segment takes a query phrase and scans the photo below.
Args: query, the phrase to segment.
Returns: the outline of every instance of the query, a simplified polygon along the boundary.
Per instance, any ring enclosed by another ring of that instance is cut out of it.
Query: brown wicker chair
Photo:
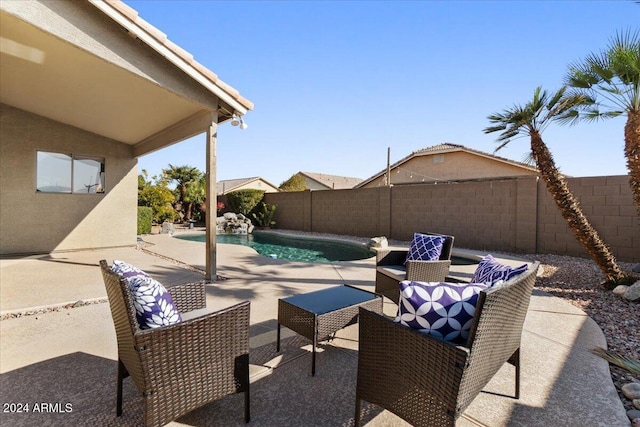
[[[440,235],[445,237],[442,252],[438,261],[409,261],[404,264],[409,249],[382,249],[377,252],[376,259],[376,273],[375,292],[385,296],[397,304],[399,300],[399,288],[398,283],[403,280],[409,280],[431,282],[443,282],[449,271],[451,254],[453,245],[454,237],[435,233],[424,233],[422,234]]]
[[[359,346],[356,396],[355,425],[360,426],[361,400],[375,404],[392,412],[413,425],[420,426],[454,426],[458,418],[506,361],[515,366],[515,398],[519,398],[520,378],[519,354],[522,330],[539,264],[535,263],[524,273],[506,283],[480,293],[472,326],[465,346],[457,346],[409,328],[378,314],[361,309],[359,320]]]
[[[144,425],[149,426],[161,426],[209,402],[234,393],[244,392],[245,422],[250,420],[249,384],[249,302],[244,302],[222,310],[190,318],[188,311],[204,309],[206,304],[204,283],[192,283],[175,286],[168,290],[178,310],[185,314],[182,322],[173,325],[143,330],[139,328],[132,299],[126,282],[113,272],[105,260],[101,260],[100,264],[118,340],[117,416],[122,415],[122,380],[130,375],[144,400]]]

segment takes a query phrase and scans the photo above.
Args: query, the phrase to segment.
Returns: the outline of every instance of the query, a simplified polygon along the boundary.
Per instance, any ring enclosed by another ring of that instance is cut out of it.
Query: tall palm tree
[[[191,213],[189,210],[185,211],[185,207],[188,207],[187,196],[189,186],[193,185],[198,180],[202,174],[197,168],[190,166],[176,166],[169,164],[169,169],[163,169],[163,174],[168,180],[176,182],[177,198],[178,198],[177,202],[182,207],[182,211],[185,212],[186,219],[191,219]]]
[[[617,264],[615,258],[597,232],[590,224],[583,212],[578,201],[571,192],[564,177],[557,168],[550,151],[540,135],[552,121],[570,121],[575,114],[576,108],[589,103],[591,99],[579,94],[565,95],[566,88],[562,88],[550,97],[539,87],[535,90],[533,100],[524,106],[517,105],[488,117],[493,126],[485,128],[484,133],[501,132],[497,140],[500,144],[496,151],[504,147],[516,136],[529,136],[531,153],[549,192],[567,222],[569,227],[605,275],[607,281],[611,284],[624,281],[626,277]]]
[[[629,174],[629,180],[637,210],[640,216],[640,32],[636,31],[632,33],[628,31],[624,33],[619,33],[611,39],[610,44],[607,49],[596,54],[590,54],[582,60],[570,64],[565,84],[575,89],[575,93],[580,93],[599,101],[583,111],[578,117],[589,121],[617,117],[626,114],[627,119],[624,131],[625,146],[624,150]]]

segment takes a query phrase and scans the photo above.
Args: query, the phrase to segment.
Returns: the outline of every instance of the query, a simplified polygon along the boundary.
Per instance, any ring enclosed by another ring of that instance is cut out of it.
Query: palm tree
[[[573,87],[576,93],[586,95],[599,102],[595,103],[580,114],[578,118],[591,121],[616,117],[627,114],[627,119],[624,131],[625,146],[624,150],[629,174],[629,180],[637,210],[640,216],[640,32],[618,33],[611,41],[607,49],[597,54],[590,54],[581,61],[570,64],[568,73],[565,79],[568,86]]]
[[[188,210],[185,212],[185,204],[188,208],[187,195],[189,186],[190,186],[200,178],[202,174],[197,168],[189,166],[176,166],[169,164],[169,169],[163,169],[163,174],[168,180],[176,182],[177,198],[177,202],[185,213],[186,219],[191,219],[191,212]]]
[[[533,100],[524,106],[517,105],[488,117],[493,126],[485,128],[484,133],[502,132],[497,140],[500,144],[496,151],[502,149],[516,136],[530,136],[531,155],[537,166],[548,190],[572,231],[605,275],[607,281],[611,284],[624,281],[626,277],[617,264],[614,256],[584,215],[579,203],[570,190],[563,175],[557,169],[551,153],[540,135],[552,121],[571,121],[575,116],[576,109],[589,104],[590,99],[580,94],[565,95],[566,88],[562,88],[550,97],[539,87],[535,90]]]
[[[184,196],[184,200],[187,204],[186,218],[191,219],[193,216],[196,207],[204,202],[206,198],[206,178],[205,174],[200,174],[200,176],[195,180],[187,187],[187,191]]]

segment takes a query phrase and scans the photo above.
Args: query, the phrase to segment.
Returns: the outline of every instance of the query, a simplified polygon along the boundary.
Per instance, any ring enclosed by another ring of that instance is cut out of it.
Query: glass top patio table
[[[373,293],[348,285],[341,285],[312,292],[284,298],[282,300],[312,313],[319,315],[373,300],[381,297]]]

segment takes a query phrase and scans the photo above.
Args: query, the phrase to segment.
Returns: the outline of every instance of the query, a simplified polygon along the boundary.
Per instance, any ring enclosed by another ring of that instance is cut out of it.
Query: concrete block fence
[[[476,180],[453,183],[423,184],[360,189],[267,193],[264,200],[278,206],[275,217],[276,228],[367,237],[386,236],[391,239],[410,240],[414,231],[427,231],[455,235],[455,246],[471,249],[525,253],[551,253],[584,257],[588,256],[566,224],[543,182],[537,177],[520,177],[489,180]],[[627,176],[568,178],[569,186],[580,202],[586,215],[619,260],[626,262],[640,262],[640,218],[636,212]]]

